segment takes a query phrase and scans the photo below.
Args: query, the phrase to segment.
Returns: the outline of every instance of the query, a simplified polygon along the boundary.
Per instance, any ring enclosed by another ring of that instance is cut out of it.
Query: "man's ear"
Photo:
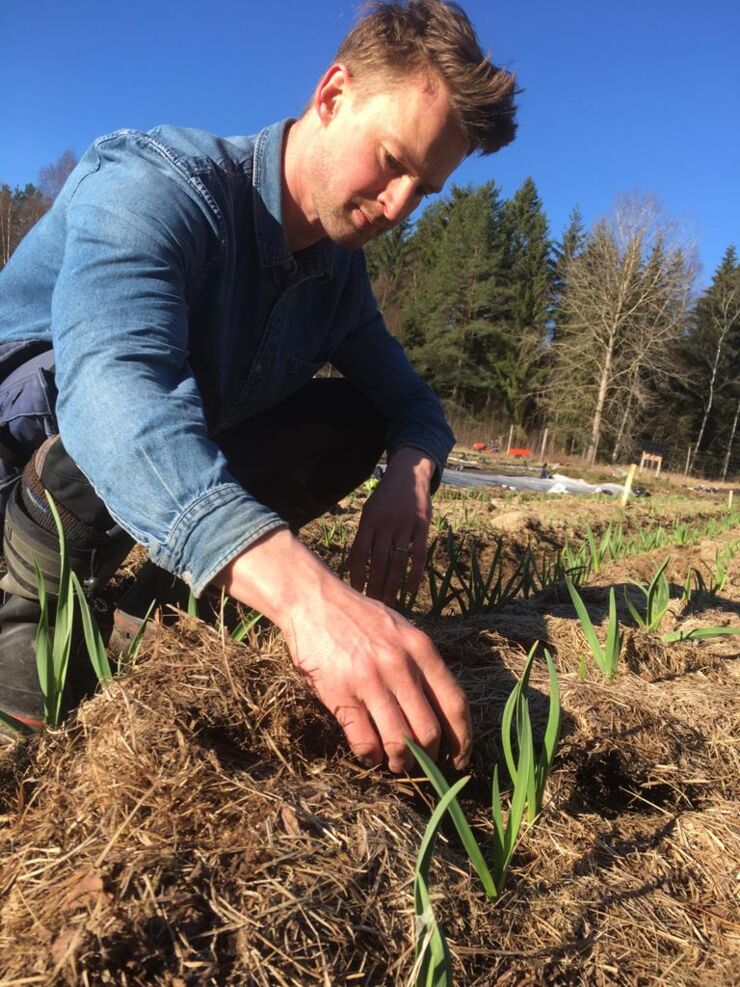
[[[327,71],[320,81],[315,91],[313,106],[323,124],[327,124],[335,117],[343,101],[345,101],[351,89],[352,83],[351,75],[347,66],[341,63],[335,63]]]

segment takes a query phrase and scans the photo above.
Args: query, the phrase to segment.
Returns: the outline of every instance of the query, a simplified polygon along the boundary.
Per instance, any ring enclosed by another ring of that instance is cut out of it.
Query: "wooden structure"
[[[652,471],[654,468],[656,477],[660,475],[662,464],[663,455],[644,450],[642,453],[641,459],[639,467],[639,472],[642,473],[644,467]]]

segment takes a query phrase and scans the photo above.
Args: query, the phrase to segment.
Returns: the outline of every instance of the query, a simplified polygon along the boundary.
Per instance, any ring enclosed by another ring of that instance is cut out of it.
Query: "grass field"
[[[552,653],[558,669],[563,713],[561,738],[540,819],[517,846],[505,890],[495,902],[486,898],[452,827],[444,824],[432,866],[430,895],[452,956],[455,985],[727,986],[740,982],[740,920],[737,907],[740,852],[740,636],[666,642],[664,636],[703,627],[740,626],[740,526],[726,527],[726,496],[695,495],[667,486],[623,510],[610,498],[553,497],[446,488],[436,497],[430,570],[438,585],[456,558],[446,603],[426,580],[411,608],[411,617],[431,635],[470,696],[476,739],[472,776],[460,799],[482,848],[491,844],[490,777],[498,762],[504,791],[509,782],[499,742],[502,707],[535,641]],[[184,614],[143,653],[135,668],[83,705],[61,728],[0,752],[0,987],[25,984],[72,985],[406,985],[414,963],[414,859],[436,798],[426,780],[364,769],[350,758],[337,725],[306,691],[274,630],[257,625],[240,645],[218,628]],[[497,554],[502,580],[510,580],[528,553],[534,567],[603,535],[611,523],[629,549],[580,573],[579,592],[603,642],[612,586],[623,640],[617,675],[607,680],[591,658],[567,588],[554,570],[500,605],[470,607],[473,567],[486,574]],[[329,564],[338,567],[354,532],[365,495],[361,490],[301,535]],[[633,580],[647,585],[665,560],[670,598],[658,626],[649,632],[635,625],[626,598],[639,610],[642,597]],[[541,737],[549,701],[546,663],[535,661],[530,702],[535,734]],[[647,532],[666,530],[652,548]]]

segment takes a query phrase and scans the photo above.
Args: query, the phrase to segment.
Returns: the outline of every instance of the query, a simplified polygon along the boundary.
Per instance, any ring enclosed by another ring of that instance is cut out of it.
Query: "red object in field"
[[[518,448],[512,447],[509,451],[509,455],[519,458],[524,457],[528,457],[532,455],[531,450],[523,448]]]
[[[473,450],[477,451],[481,451],[485,449],[486,448],[486,444],[482,442],[475,442],[472,446]]]

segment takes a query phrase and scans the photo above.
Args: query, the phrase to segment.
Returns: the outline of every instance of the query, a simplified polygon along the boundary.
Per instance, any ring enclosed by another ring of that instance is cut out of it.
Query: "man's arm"
[[[317,557],[286,530],[266,535],[225,567],[216,582],[235,598],[267,615],[283,632],[295,663],[319,698],[337,718],[354,753],[367,764],[380,764],[385,753],[392,772],[412,768],[413,760],[403,738],[411,735],[435,760],[443,747],[460,769],[468,762],[471,746],[471,726],[466,696],[428,637],[382,603],[369,599],[340,581]]]
[[[89,166],[65,206],[66,235],[64,258],[52,299],[51,324],[58,392],[57,413],[64,446],[93,485],[115,519],[146,549],[154,562],[187,580],[197,596],[227,562],[268,531],[287,524],[242,488],[230,474],[224,455],[209,437],[200,393],[189,362],[188,285],[201,275],[218,243],[202,203],[185,180],[139,137],[122,134],[98,143],[96,160],[88,154]]]
[[[431,496],[439,485],[446,458],[454,443],[454,436],[446,421],[439,400],[411,366],[401,345],[388,331],[379,311],[365,272],[363,259],[360,255],[355,262],[362,266],[357,275],[364,288],[359,301],[357,325],[345,337],[332,356],[332,363],[372,401],[388,421],[387,437],[388,465],[381,484],[367,501],[348,561],[352,585],[360,591],[366,584],[368,594],[391,605],[397,596],[404,574],[408,571],[407,589],[413,594],[423,574],[429,525],[431,520]]]

